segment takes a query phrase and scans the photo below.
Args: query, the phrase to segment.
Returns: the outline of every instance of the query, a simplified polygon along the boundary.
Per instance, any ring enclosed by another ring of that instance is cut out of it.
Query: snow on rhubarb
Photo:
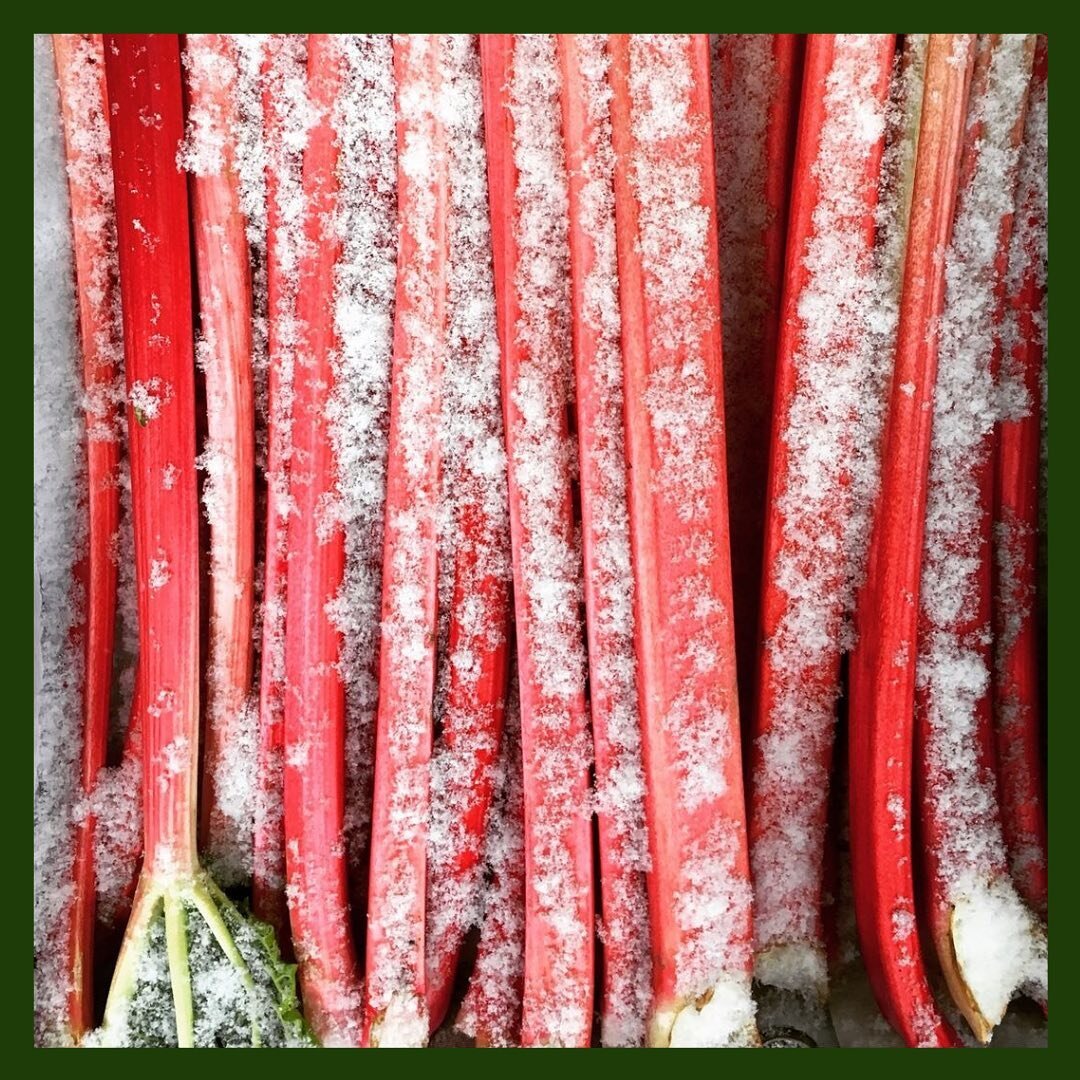
[[[529,874],[530,932],[526,941],[525,1038],[557,1046],[576,1045],[587,1039],[592,1020],[581,976],[584,957],[592,957],[590,879],[582,873],[582,843],[588,845],[590,808],[585,791],[588,765],[592,756],[583,708],[585,659],[579,618],[581,562],[568,517],[574,443],[566,434],[566,414],[573,392],[568,256],[566,175],[560,126],[559,74],[554,37],[549,35],[520,35],[513,38],[513,68],[507,91],[513,126],[513,160],[516,172],[512,226],[517,255],[513,286],[519,310],[516,324],[508,329],[518,361],[507,365],[505,386],[511,500],[515,510],[515,578],[522,684],[522,721]]]
[[[368,898],[367,1008],[372,1020],[369,1042],[377,1047],[424,1046],[429,1031],[424,995],[425,866],[435,660],[441,385],[445,351],[446,227],[447,161],[440,112],[440,43],[436,35],[396,35],[393,42],[398,140],[398,254],[391,392],[390,453],[385,518],[380,673],[370,879],[373,884]]]
[[[86,489],[85,422],[77,330],[69,208],[53,52],[48,34],[34,36],[34,562],[41,600],[40,636],[41,680],[35,703],[34,869],[35,1039],[40,1046],[70,1044],[67,1022],[68,969],[67,916],[73,896],[76,803],[81,791],[79,766],[82,744],[83,625],[85,596],[76,583],[76,565],[87,549],[85,503],[78,493]]]
[[[941,321],[938,374],[933,403],[933,427],[922,579],[918,679],[923,717],[925,788],[934,827],[935,892],[951,913],[952,942],[960,972],[981,1014],[994,1026],[1017,988],[1045,998],[1047,965],[1045,931],[1019,897],[1009,877],[994,774],[980,751],[990,691],[990,631],[983,592],[987,534],[981,475],[988,466],[997,407],[993,369],[1002,283],[996,259],[1012,211],[1019,154],[1015,132],[1022,119],[1031,67],[1030,37],[1004,34],[997,43],[981,42],[990,55],[984,81],[977,80],[968,112],[968,138],[974,140],[974,169],[962,184],[950,247],[946,255],[946,302]]]
[[[479,922],[483,880],[483,823],[497,756],[505,685],[479,685],[492,652],[507,649],[509,556],[509,530],[497,338],[478,46],[473,35],[443,36],[443,70],[439,109],[446,135],[449,173],[447,315],[447,353],[443,377],[441,422],[442,474],[439,529],[440,667],[435,701],[436,729],[453,734],[436,738],[430,768],[431,797],[428,838],[426,953],[429,979],[447,978],[468,929]],[[455,645],[450,650],[451,618]]]
[[[670,641],[664,669],[644,684],[654,712],[652,739],[670,775],[654,769],[650,779],[669,800],[653,838],[655,858],[672,858],[661,879],[671,910],[656,912],[666,922],[674,953],[663,958],[672,969],[656,976],[667,984],[652,1024],[670,1034],[670,1045],[740,1045],[753,1038],[753,1008],[749,982],[750,889],[745,867],[745,832],[730,784],[737,755],[729,580],[715,568],[728,565],[719,515],[723,497],[723,410],[719,351],[710,347],[718,322],[716,264],[712,166],[703,164],[702,143],[711,133],[709,118],[692,108],[696,75],[695,42],[687,35],[631,35],[629,42],[629,177],[638,211],[635,251],[640,254],[648,338],[640,398],[652,440],[652,501],[655,524],[668,594],[655,600],[663,621],[649,631]],[[639,653],[638,662],[657,664]]]
[[[827,797],[841,654],[853,644],[850,623],[856,591],[864,572],[872,506],[879,477],[879,449],[898,310],[898,289],[921,90],[919,48],[893,81],[890,103],[881,93],[881,36],[838,35],[823,95],[820,133],[809,176],[818,193],[798,257],[805,275],[799,295],[787,298],[796,318],[782,331],[780,362],[789,369],[788,392],[777,400],[777,461],[765,573],[782,607],[764,647],[758,736],[752,782],[755,795],[751,860],[755,892],[756,976],[765,983],[820,996],[827,987],[821,904]],[[875,201],[874,176],[887,129],[891,139],[880,173],[882,196],[876,207],[877,251],[867,234],[867,215]]]
[[[282,726],[284,709],[287,528],[292,506],[289,484],[294,365],[299,333],[296,306],[301,255],[304,245],[303,152],[316,117],[306,95],[307,43],[304,34],[277,34],[267,38],[262,82],[265,107],[263,119],[266,178],[265,238],[265,300],[259,276],[253,281],[257,313],[265,311],[267,340],[265,394],[260,392],[260,370],[256,362],[256,428],[265,427],[266,517],[264,583],[261,608],[259,752],[258,779],[253,809],[255,832],[252,875],[259,888],[278,895],[284,887]],[[243,138],[237,137],[238,163],[243,174]],[[250,211],[249,227],[260,218]]]
[[[518,689],[516,675],[511,676],[503,735],[494,777],[494,794],[487,817],[484,842],[484,875],[487,880],[476,960],[455,1026],[480,1044],[498,1047],[517,1045],[520,1033],[524,966],[525,927],[524,912],[525,868],[523,786]]]
[[[338,507],[345,533],[345,569],[342,587],[329,613],[343,637],[340,665],[346,696],[346,802],[345,835],[349,872],[360,901],[366,890],[377,699],[377,664],[382,588],[382,550],[396,259],[396,150],[392,45],[390,35],[341,35],[338,41],[346,68],[346,80],[333,121],[339,143],[337,231],[343,248],[335,273],[335,328],[340,345],[328,418],[338,469]]]
[[[645,789],[634,648],[633,596],[623,423],[623,377],[618,294],[608,60],[607,35],[574,35],[581,87],[584,137],[569,160],[576,196],[571,203],[578,235],[571,235],[576,265],[584,266],[583,280],[574,282],[575,301],[580,353],[576,358],[583,542],[586,559],[585,597],[588,611],[590,693],[595,756],[595,794],[599,825],[603,919],[600,935],[605,947],[605,979],[601,1039],[604,1046],[638,1046],[644,1044],[651,996],[651,946],[645,873],[650,868],[644,806]]]

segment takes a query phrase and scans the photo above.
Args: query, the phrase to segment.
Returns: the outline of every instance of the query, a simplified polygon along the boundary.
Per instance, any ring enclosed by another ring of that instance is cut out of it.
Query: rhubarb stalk
[[[610,41],[615,187],[636,647],[651,867],[648,883],[653,947],[653,998],[647,1038],[652,1045],[753,1045],[757,1039],[751,995],[751,898],[746,839],[732,616],[723,415],[719,281],[707,35],[613,35]]]
[[[333,312],[334,274],[341,247],[336,221],[339,147],[332,120],[344,80],[340,47],[330,35],[308,36],[308,95],[320,118],[311,131],[303,162],[304,244],[298,268],[297,315],[299,326],[293,387],[292,438],[289,480],[292,509],[288,526],[285,725],[284,730],[284,819],[290,919],[306,1017],[323,1045],[359,1046],[361,1038],[362,1006],[359,972],[353,945],[343,835],[345,807],[344,690],[338,665],[342,641],[328,610],[341,585],[344,562],[342,525],[335,512],[337,463],[328,427],[327,410],[334,384],[333,354],[338,345]]]
[[[483,35],[481,48],[491,224],[506,437],[524,773],[525,918],[526,928],[522,1041],[523,1045],[589,1046],[592,1021],[593,969],[593,908],[590,804],[588,794],[590,752],[584,694],[584,658],[579,619],[580,561],[575,545],[567,416],[573,379],[567,261],[566,178],[559,126],[559,67],[553,35]]]
[[[251,271],[235,146],[237,50],[227,35],[187,35],[185,58],[189,135],[182,161],[191,175],[192,212],[200,321],[196,358],[205,378],[207,442],[197,464],[205,473],[202,497],[210,529],[210,598],[200,835],[204,852],[218,881],[235,886],[250,879],[254,827],[253,778],[249,776],[255,755],[251,692],[254,564],[254,427]]]
[[[440,662],[435,705],[435,739],[431,764],[431,808],[428,826],[426,928],[428,1014],[432,1032],[445,1020],[467,931],[480,920],[483,899],[485,829],[498,761],[507,686],[509,615],[510,544],[499,376],[499,354],[491,260],[478,41],[474,35],[442,35],[444,96],[457,102],[457,112],[445,122],[449,175],[447,309],[447,354],[442,386],[442,471],[439,550]]]
[[[274,926],[283,949],[288,941],[288,913],[285,894],[285,858],[283,804],[283,760],[285,681],[285,625],[292,395],[296,342],[297,265],[303,240],[302,156],[307,129],[303,126],[303,96],[306,91],[306,34],[271,35],[267,43],[263,71],[264,140],[268,157],[266,171],[267,392],[266,411],[266,504],[264,577],[261,611],[261,640],[252,873],[252,907],[257,916]]]
[[[805,44],[802,34],[716,34],[712,47],[712,99],[721,289],[728,490],[731,501],[730,528],[740,714],[752,717],[759,626],[770,429],[791,180]]]
[[[372,1046],[424,1046],[428,1033],[425,970],[425,905],[427,825],[437,625],[437,508],[440,460],[439,445],[440,389],[445,348],[447,161],[444,130],[440,118],[440,44],[436,35],[395,35],[394,64],[398,137],[398,258],[384,543],[382,627],[368,909],[365,1044]]]
[[[101,35],[53,35],[66,152],[86,411],[86,460],[88,548],[79,571],[85,593],[83,724],[81,775],[83,796],[92,798],[104,763],[108,732],[117,590],[117,568],[113,553],[114,537],[119,525],[119,411],[117,407],[117,381],[121,374],[122,344],[119,320],[116,238],[108,128],[108,109]],[[73,901],[70,907],[68,1019],[71,1035],[78,1040],[93,1024],[93,948],[96,889],[95,840],[96,816],[91,810],[79,822],[76,848]]]
[[[199,580],[194,363],[187,190],[177,161],[183,130],[179,40],[176,35],[105,35],[104,50],[110,106],[128,402],[140,640],[139,689],[144,760],[144,863],[105,1011],[104,1041],[144,1045],[256,1045],[289,1041],[287,977],[256,925],[243,918],[201,866],[196,848],[196,792],[199,739]],[[167,970],[173,1009],[162,1011],[159,995],[145,992]],[[221,1000],[221,985],[228,972],[235,992]]]
[[[857,643],[850,663],[850,836],[855,908],[861,952],[880,1009],[910,1046],[956,1046],[958,1039],[940,1015],[927,982],[916,921],[911,834],[916,632],[931,425],[930,405],[938,361],[938,331],[945,290],[944,266],[939,256],[951,235],[974,42],[971,35],[930,35],[894,365],[882,454],[882,470],[864,582],[857,604]]]
[[[1040,741],[1039,633],[1035,609],[1038,557],[1038,510],[1040,421],[1044,364],[1047,197],[1047,56],[1045,35],[1038,37],[1026,119],[1007,276],[1008,304],[1001,381],[1011,394],[1000,394],[1005,411],[998,428],[994,529],[995,613],[994,698],[998,782],[1003,826],[1012,876],[1022,897],[1035,912],[1045,918],[1047,906],[1047,844]]]
[[[946,297],[940,327],[940,355],[934,392],[918,640],[916,720],[918,724],[922,836],[930,932],[952,997],[978,1039],[986,1043],[1017,989],[1046,1001],[1046,931],[1017,893],[1009,873],[996,786],[991,701],[991,572],[995,389],[1005,303],[1005,272],[1034,41],[1031,35],[981,35],[970,96],[959,192],[951,243],[945,257]]]
[[[606,35],[559,35],[559,49],[563,79],[563,133],[567,152],[575,371],[585,594],[603,923],[603,994],[601,1043],[606,1046],[637,1046],[644,1044],[651,997],[652,962],[647,889],[648,849],[644,807],[644,780],[633,639],[633,591],[626,578],[631,563],[623,425],[623,381],[616,258],[615,217]]]
[[[850,641],[849,620],[867,546],[869,508],[877,478],[877,455],[890,354],[879,333],[883,283],[875,253],[876,223],[886,132],[886,113],[895,45],[893,35],[810,35],[807,45],[779,345],[765,532],[761,635],[751,768],[750,847],[755,893],[755,976],[764,983],[825,1001],[827,981],[822,895],[827,808],[841,658]]]

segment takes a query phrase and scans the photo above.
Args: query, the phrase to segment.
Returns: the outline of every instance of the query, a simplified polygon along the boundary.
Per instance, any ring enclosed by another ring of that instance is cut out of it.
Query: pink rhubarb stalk
[[[763,983],[825,999],[827,980],[822,903],[822,880],[829,784],[841,657],[847,645],[847,624],[866,547],[865,522],[872,489],[884,395],[879,374],[884,349],[875,332],[880,286],[875,257],[875,220],[885,142],[885,117],[895,45],[894,35],[811,35],[808,42],[790,218],[769,474],[762,587],[761,641],[751,757],[750,850],[755,892],[755,975]]]
[[[368,905],[365,1043],[371,1046],[423,1046],[428,1036],[425,972],[425,907],[427,826],[437,626],[437,513],[439,486],[440,387],[444,357],[447,244],[447,156],[440,114],[440,45],[436,35],[395,35],[394,64],[398,134],[398,258],[385,523],[379,693]]]
[[[916,920],[911,829],[914,739],[915,648],[931,422],[930,404],[937,370],[939,321],[945,294],[945,268],[940,257],[951,235],[974,42],[971,35],[930,35],[927,54],[924,95],[905,259],[895,359],[882,453],[882,469],[864,584],[857,603],[858,640],[850,664],[850,830],[855,909],[862,957],[880,1009],[909,1046],[956,1046],[958,1039],[939,1012],[926,978]]]
[[[1044,928],[1018,895],[1010,877],[996,785],[992,707],[991,575],[994,427],[997,416],[996,386],[1005,304],[1005,276],[1019,158],[1034,45],[1034,35],[982,35],[979,42],[969,104],[959,191],[951,244],[945,256],[946,298],[941,320],[939,358],[934,396],[918,638],[916,718],[919,736],[919,781],[926,898],[931,934],[951,995],[978,1039],[986,1043],[1018,988],[1043,1001],[1046,994],[1046,941]]]
[[[185,53],[189,137],[184,162],[191,174],[192,213],[200,320],[197,360],[205,376],[207,439],[199,464],[205,474],[203,501],[210,528],[210,595],[200,833],[203,850],[220,884],[237,885],[250,879],[253,842],[253,778],[248,775],[254,756],[251,707],[254,563],[254,414],[252,352],[252,286],[245,218],[240,205],[240,184],[235,157],[237,54],[227,34],[187,35]]]
[[[184,902],[207,896],[196,850],[196,794],[199,735],[199,577],[192,310],[186,181],[176,162],[183,131],[179,42],[176,35],[105,35],[104,49],[110,107],[125,350],[140,642],[137,701],[142,704],[144,862],[130,920],[113,979],[105,1019],[106,1029],[123,1029],[151,916],[163,904],[168,936],[183,941]],[[171,964],[179,1045],[192,1045],[191,987]]]
[[[117,601],[117,568],[113,548],[119,520],[120,417],[116,399],[117,381],[121,377],[122,341],[119,321],[116,236],[108,123],[109,114],[101,35],[53,35],[67,162],[85,399],[88,549],[77,572],[85,589],[83,639],[85,654],[81,778],[83,797],[92,798],[105,762],[113,662],[114,627]],[[89,811],[79,822],[76,841],[73,900],[70,905],[66,964],[68,977],[68,1029],[77,1041],[93,1026],[93,970],[96,885],[95,846],[96,815]]]
[[[333,355],[338,346],[333,310],[334,274],[342,244],[336,230],[338,144],[331,117],[344,83],[339,48],[330,34],[308,36],[308,93],[320,119],[311,131],[303,163],[304,243],[297,292],[298,337],[293,387],[292,436],[289,482],[292,506],[288,527],[285,726],[284,731],[284,820],[290,920],[306,1018],[323,1045],[360,1045],[362,1024],[360,977],[353,945],[343,835],[345,805],[344,690],[338,666],[342,641],[327,609],[341,587],[345,540],[335,513],[337,464],[328,428],[327,409],[334,383]]]
[[[1047,55],[1045,35],[1038,38],[1028,105],[1007,276],[1008,304],[1001,377],[1014,389],[998,428],[994,539],[995,565],[995,630],[994,699],[998,781],[1003,826],[1012,875],[1022,898],[1044,919],[1047,912],[1047,840],[1040,743],[1040,646],[1035,606],[1038,553],[1038,498],[1040,459],[1040,429],[1046,324],[1045,297],[1047,225]]]
[[[613,179],[614,160],[609,109],[606,35],[559,35],[559,49],[563,80],[563,132],[567,152],[574,344],[585,592],[603,923],[603,994],[601,1043],[607,1047],[644,1044],[651,998],[652,964],[646,874],[648,858],[640,723],[635,672],[632,587],[628,588],[630,545],[623,424],[623,380],[618,297]]]
[[[719,282],[707,35],[613,35],[609,43],[617,232],[636,647],[651,868],[648,882],[653,950],[653,995],[647,1040],[654,1045],[751,1045],[757,1040],[751,994],[751,895],[746,840],[732,614],[724,437]]]
[[[591,812],[588,790],[590,752],[584,692],[584,659],[579,618],[580,559],[575,546],[567,415],[573,376],[570,334],[565,170],[559,126],[559,72],[555,38],[549,35],[483,35],[481,43],[487,157],[498,327],[501,346],[524,770],[525,919],[526,927],[522,1044],[588,1047],[591,1033],[594,959]]]

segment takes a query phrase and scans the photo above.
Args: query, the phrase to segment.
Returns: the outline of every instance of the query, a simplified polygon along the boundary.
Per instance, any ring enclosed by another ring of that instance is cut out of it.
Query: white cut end
[[[977,1035],[984,1041],[989,1041],[990,1031],[1002,1020],[1013,994],[1020,990],[1038,1001],[1045,1001],[1047,994],[1047,942],[1045,928],[1023,903],[1009,881],[1000,880],[968,891],[953,907],[951,933],[958,973],[979,1016],[971,1021]]]
[[[771,946],[760,951],[756,956],[754,975],[758,982],[781,989],[818,997],[824,1002],[828,996],[828,977],[826,957],[823,948],[808,942],[791,942]]]
[[[696,1002],[688,1002],[669,1011],[657,1014],[652,1020],[653,1045],[665,1045],[675,1048],[708,1047],[713,1048],[752,1047],[760,1044],[755,1022],[755,1006],[751,993],[750,979],[745,976],[722,976],[709,992]]]
[[[417,996],[410,994],[394,994],[381,1017],[372,1027],[371,1042],[373,1046],[381,1048],[418,1048],[426,1046],[429,1026],[426,1004]]]

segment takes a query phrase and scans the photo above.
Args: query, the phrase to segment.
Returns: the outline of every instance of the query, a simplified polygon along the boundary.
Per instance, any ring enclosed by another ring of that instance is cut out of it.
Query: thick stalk
[[[756,976],[764,983],[826,999],[827,981],[822,903],[822,879],[828,797],[841,657],[847,645],[849,616],[866,549],[865,529],[883,411],[885,346],[874,331],[881,301],[875,254],[875,220],[885,142],[885,117],[895,45],[894,35],[811,35],[808,42],[790,218],[767,497],[758,679],[751,765],[750,840],[755,893]]]
[[[187,186],[176,160],[183,133],[179,43],[176,35],[106,35],[105,44],[118,227],[140,635],[139,698],[143,705],[142,732],[144,771],[144,877],[195,876],[199,867],[196,846],[196,793],[199,738],[199,608],[198,509],[195,458],[194,360]]]
[[[752,923],[733,634],[723,415],[719,281],[707,35],[613,35],[610,40],[616,219],[637,665],[651,865],[649,892],[653,950],[653,998],[648,1037],[653,1045],[751,1045],[757,1038],[750,992]]]

